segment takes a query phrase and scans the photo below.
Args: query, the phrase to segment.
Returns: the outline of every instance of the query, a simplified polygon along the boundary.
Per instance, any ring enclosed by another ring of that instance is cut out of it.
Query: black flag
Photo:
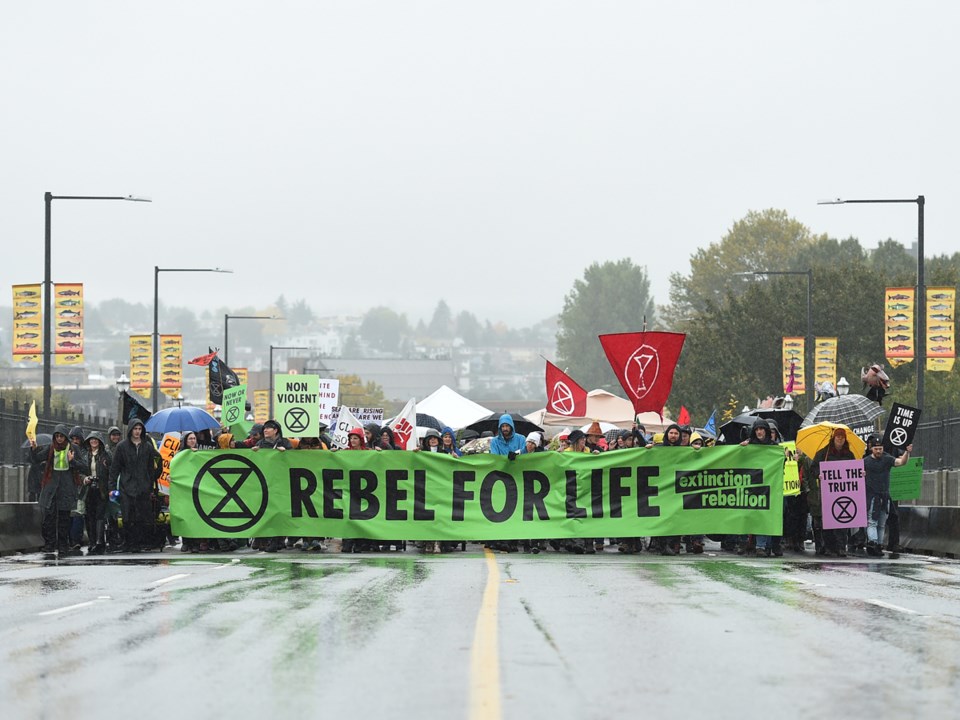
[[[123,400],[123,414],[122,423],[128,424],[134,419],[138,419],[145,423],[151,417],[152,413],[145,408],[140,402],[138,397],[124,389]]]
[[[218,405],[223,405],[223,393],[225,389],[238,386],[240,384],[239,379],[235,372],[220,360],[218,356],[214,356],[210,361],[208,367],[209,393],[209,399],[211,403]]]

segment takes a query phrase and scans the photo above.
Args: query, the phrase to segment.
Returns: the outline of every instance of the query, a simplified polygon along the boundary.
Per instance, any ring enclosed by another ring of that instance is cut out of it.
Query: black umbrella
[[[499,423],[500,417],[505,413],[494,413],[490,415],[472,423],[466,426],[466,429],[475,431],[479,434],[486,432],[492,432],[495,436],[499,431]],[[525,436],[532,432],[543,432],[543,428],[528,420],[521,415],[511,413],[510,416],[513,420],[516,433]]]
[[[417,427],[431,428],[441,432],[445,426],[436,418],[431,415],[423,413],[416,413],[416,423]]]
[[[45,433],[38,433],[36,436],[36,442],[37,446],[49,445],[52,441],[52,435]],[[25,449],[30,447],[30,440],[25,440],[20,447]]]
[[[783,440],[792,441],[796,439],[796,434],[803,420],[802,416],[792,410],[778,409],[755,409],[740,415],[720,426],[720,435],[717,441],[721,444],[737,444],[749,437],[750,430],[757,418],[771,419],[776,422]]]

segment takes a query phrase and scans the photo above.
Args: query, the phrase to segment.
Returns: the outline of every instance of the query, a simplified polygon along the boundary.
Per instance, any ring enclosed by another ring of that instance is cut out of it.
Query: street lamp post
[[[300,346],[276,346],[270,345],[269,348],[270,352],[269,359],[269,386],[270,390],[269,411],[270,417],[273,418],[274,404],[274,385],[273,362],[274,350],[309,350],[312,348]]]
[[[148,198],[133,196],[78,196],[56,195],[46,191],[44,195],[45,209],[44,265],[44,293],[43,342],[43,417],[48,417],[50,412],[51,386],[52,312],[51,306],[52,292],[51,267],[52,263],[51,230],[52,200],[112,200],[138,202],[153,202]]]
[[[232,273],[232,271],[218,268],[161,268],[155,265],[154,292],[153,352],[152,405],[152,409],[154,413],[158,411],[159,379],[159,356],[160,352],[159,343],[159,273],[164,272],[193,273]]]
[[[125,391],[129,389],[131,382],[125,373],[121,373],[120,377],[116,379],[116,384],[118,391],[118,403],[117,422],[118,426],[122,429],[125,423],[125,419],[123,416],[123,401]]]
[[[805,275],[807,279],[807,289],[806,294],[807,304],[806,335],[804,359],[805,365],[805,376],[804,380],[808,411],[813,408],[814,400],[814,364],[813,360],[814,354],[814,344],[812,314],[812,268],[801,271],[750,271],[736,274],[740,276],[790,275]]]
[[[922,194],[914,198],[892,199],[839,199],[817,202],[820,205],[857,204],[895,204],[914,203],[918,207],[917,270],[917,285],[915,302],[917,334],[915,340],[917,371],[917,406],[923,409],[924,401],[924,394],[926,351],[925,341],[926,329],[925,303],[926,305],[924,270],[924,216],[925,198]]]
[[[224,314],[224,363],[229,365],[229,346],[228,335],[229,321],[237,319],[252,320],[284,320],[285,318],[272,315],[271,316],[255,315],[234,315]]]
[[[837,383],[836,388],[838,396],[844,396],[848,394],[850,386],[846,378],[842,376]]]

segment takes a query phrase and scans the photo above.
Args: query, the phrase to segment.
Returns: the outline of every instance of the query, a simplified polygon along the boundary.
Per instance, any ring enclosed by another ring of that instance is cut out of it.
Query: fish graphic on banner
[[[256,423],[265,423],[269,418],[269,412],[270,390],[254,390],[253,394],[254,398],[254,417]]]
[[[160,371],[159,386],[162,392],[171,397],[179,395],[182,388],[182,335],[177,334],[173,335],[159,335]]]
[[[782,337],[782,371],[784,392],[788,394],[805,394],[806,390],[805,385],[805,337]]]
[[[835,389],[837,381],[837,366],[838,338],[834,337],[815,337],[814,370],[815,383],[819,386],[828,383]]]
[[[955,341],[955,325],[956,289],[952,287],[926,287],[926,321],[927,335],[926,339],[927,369],[931,371],[947,372],[953,369],[956,356]]]
[[[43,323],[39,300],[42,286],[38,283],[13,285],[13,332],[12,353],[14,362],[42,362],[42,327]]]
[[[56,365],[73,365],[82,363],[84,359],[83,352],[84,340],[83,323],[83,285],[78,283],[58,283],[53,285],[54,325],[53,335],[54,359]]]
[[[600,335],[599,339],[614,372],[632,403],[636,413],[651,411],[661,414],[672,387],[674,373],[685,339],[685,334],[664,332],[637,332]]]
[[[885,289],[884,336],[885,357],[892,367],[898,367],[913,360],[915,356],[915,289],[911,287],[889,287]]]
[[[153,365],[152,337],[146,334],[130,335],[130,373],[131,389],[135,390],[145,398],[150,398],[152,387]]]

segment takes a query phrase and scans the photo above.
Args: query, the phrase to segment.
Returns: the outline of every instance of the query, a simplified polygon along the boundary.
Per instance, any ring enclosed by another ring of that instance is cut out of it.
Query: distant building
[[[364,382],[374,382],[382,388],[386,399],[393,401],[405,401],[411,397],[422,398],[430,394],[442,385],[457,387],[454,362],[450,359],[440,360],[383,359],[379,358],[324,358],[310,358],[304,369],[305,373],[318,375],[322,377],[333,377],[343,375],[356,375]]]

